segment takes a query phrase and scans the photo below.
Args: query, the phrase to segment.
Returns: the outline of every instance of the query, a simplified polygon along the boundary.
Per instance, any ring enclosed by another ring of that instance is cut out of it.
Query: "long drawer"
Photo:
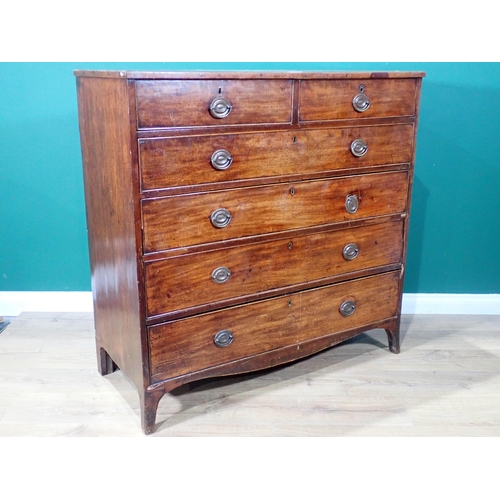
[[[399,289],[399,272],[393,272],[292,294],[163,324],[149,328],[149,342],[152,380],[156,381],[198,371],[250,356],[336,333],[340,334],[344,331],[393,317],[397,314]]]
[[[299,118],[300,122],[323,121],[342,119],[351,119],[380,118],[402,116],[414,116],[416,109],[416,81],[412,79],[375,79],[373,80],[304,80],[300,82],[299,105]]]
[[[292,80],[170,80],[166,81],[152,80],[136,81],[136,89],[138,129],[153,128],[203,126],[278,123],[290,123],[292,118]]]
[[[364,269],[368,269],[400,262],[402,257],[403,220],[342,230],[330,231],[262,243],[241,245],[221,250],[203,252],[145,263],[147,309],[149,317],[211,303],[221,307],[225,300],[235,297],[247,297],[253,294],[303,283],[307,283]]]
[[[146,253],[248,236],[264,234],[383,215],[401,213],[406,210],[408,186],[408,171],[342,177],[334,179],[272,185],[147,199],[142,201],[144,249]]]
[[[174,186],[186,186],[248,179],[265,178],[292,175],[309,175],[322,172],[333,172],[337,169],[387,165],[410,162],[413,140],[413,124],[400,125],[304,130],[284,132],[253,133],[140,139],[139,146],[142,190],[148,190]]]

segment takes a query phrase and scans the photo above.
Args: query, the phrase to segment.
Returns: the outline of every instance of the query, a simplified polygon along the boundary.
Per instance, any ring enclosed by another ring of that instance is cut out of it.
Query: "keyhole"
[[[290,189],[290,194],[293,196],[295,193],[295,191],[293,187]]]
[[[218,89],[218,93],[221,94],[222,90],[222,89],[220,86]]]
[[[360,84],[359,86],[359,90],[362,94],[364,92],[365,86],[362,84]]]
[[[288,306],[291,307],[292,306],[292,302],[290,299],[288,302]]]
[[[295,145],[296,141],[296,137],[293,137],[293,142]]]
[[[288,249],[291,250],[293,246],[293,244],[294,243],[290,242],[288,244]]]

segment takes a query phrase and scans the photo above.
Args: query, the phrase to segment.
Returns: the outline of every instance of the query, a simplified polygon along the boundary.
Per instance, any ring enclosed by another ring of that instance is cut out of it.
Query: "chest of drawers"
[[[153,433],[159,399],[174,388],[197,379],[249,372],[295,360],[332,346],[372,328],[386,329],[390,351],[399,352],[399,326],[420,89],[424,73],[289,73],[223,72],[196,73],[76,71],[96,333],[97,358],[100,374],[105,375],[119,367],[139,391],[143,431]]]

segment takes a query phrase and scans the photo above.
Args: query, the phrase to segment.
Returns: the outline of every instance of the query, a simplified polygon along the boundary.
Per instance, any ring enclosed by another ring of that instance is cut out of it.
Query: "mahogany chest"
[[[160,72],[76,71],[99,372],[104,376],[119,367],[137,388],[141,404],[142,425],[145,433],[153,433],[158,403],[163,394],[189,381],[262,369],[310,355],[373,328],[386,329],[390,351],[399,352],[399,327],[420,89],[423,72],[356,73],[246,72]]]

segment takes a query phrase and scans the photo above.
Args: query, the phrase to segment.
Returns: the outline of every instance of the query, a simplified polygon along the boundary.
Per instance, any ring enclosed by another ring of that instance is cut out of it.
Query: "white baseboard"
[[[500,315],[500,294],[413,294],[409,293],[403,295],[402,314],[469,314]],[[93,312],[92,292],[5,292],[0,292],[0,316],[18,316],[22,311],[39,312]]]
[[[403,294],[402,314],[452,314],[483,315],[500,315],[500,294],[429,294],[425,293],[419,294],[409,294]]]
[[[36,312],[93,312],[93,301],[91,292],[14,292],[0,291],[0,316],[16,316],[25,311]]]

